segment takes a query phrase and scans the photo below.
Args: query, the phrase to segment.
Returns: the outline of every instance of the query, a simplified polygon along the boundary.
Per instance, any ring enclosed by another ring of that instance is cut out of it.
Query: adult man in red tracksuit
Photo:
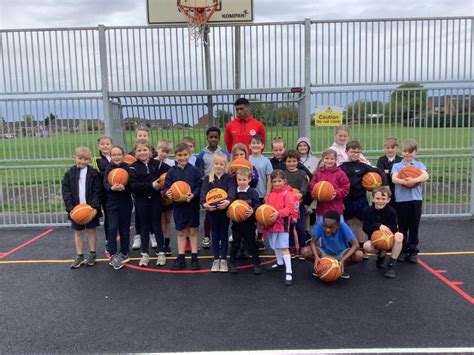
[[[258,135],[262,136],[265,144],[266,140],[266,136],[265,127],[263,123],[250,116],[250,104],[248,100],[244,98],[238,98],[234,104],[236,112],[236,117],[226,124],[225,131],[225,142],[228,153],[231,153],[233,146],[238,143],[245,144],[250,153],[250,143],[251,139],[254,135]]]

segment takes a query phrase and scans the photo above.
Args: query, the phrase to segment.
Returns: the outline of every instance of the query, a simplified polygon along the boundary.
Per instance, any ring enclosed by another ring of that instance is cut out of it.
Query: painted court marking
[[[37,240],[45,236],[54,231],[54,230],[55,229],[51,228],[47,230],[34,237],[27,241],[28,242],[23,243],[7,252],[0,254],[0,259],[3,259],[21,249],[27,246]]]
[[[446,270],[436,270],[432,268],[425,262],[419,259],[418,262],[421,266],[431,273],[451,288],[465,299],[472,304],[474,304],[474,297],[473,297],[459,287],[458,286],[463,284],[462,282],[456,281],[452,281],[443,276],[442,273],[446,273]]]

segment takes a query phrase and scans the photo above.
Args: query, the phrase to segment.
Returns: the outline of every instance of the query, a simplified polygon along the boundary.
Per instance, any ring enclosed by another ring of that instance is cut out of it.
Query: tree
[[[35,122],[35,118],[34,115],[30,114],[25,114],[23,117],[23,121],[25,122],[25,126],[28,127],[33,127],[33,123]]]
[[[420,117],[425,111],[427,91],[422,84],[416,83],[406,83],[401,85],[392,92],[388,106],[388,110],[393,118],[395,118],[398,123],[403,121],[407,122],[416,117]]]
[[[230,121],[232,118],[232,113],[229,112],[224,110],[217,110],[215,116],[214,114],[215,119],[215,123],[217,127],[221,127],[221,128],[225,127],[226,123]]]
[[[346,109],[346,117],[347,121],[356,120],[360,122],[365,121],[363,122],[371,123],[371,120],[375,117],[376,119],[384,113],[384,109],[385,103],[381,101],[376,100],[372,101],[361,100],[357,100],[349,104]]]
[[[3,127],[6,121],[4,117],[2,116],[0,116],[0,125]]]
[[[54,124],[55,119],[56,121],[56,116],[52,113],[49,114],[49,115],[45,117],[44,122],[45,127],[53,126]]]

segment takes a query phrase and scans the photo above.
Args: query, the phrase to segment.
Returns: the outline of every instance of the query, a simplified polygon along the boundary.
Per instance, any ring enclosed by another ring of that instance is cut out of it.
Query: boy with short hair
[[[342,273],[341,278],[350,278],[350,276],[344,268],[350,263],[360,263],[362,260],[362,253],[358,248],[358,242],[348,225],[342,220],[338,212],[332,210],[325,213],[319,223],[313,228],[312,233],[313,236],[309,247],[303,248],[302,252],[304,257],[310,260],[314,260],[314,275],[317,276],[316,271],[316,267],[321,257],[328,256],[333,256],[339,261]],[[318,241],[320,241],[320,246],[317,246]]]
[[[403,159],[397,154],[398,142],[397,138],[391,137],[387,137],[384,141],[384,151],[385,155],[378,158],[377,167],[384,172],[387,178],[388,182],[391,192],[391,196],[394,196],[395,188],[391,178],[391,169],[395,163],[398,163]],[[390,201],[390,205],[395,208],[395,199],[391,197]]]
[[[298,202],[297,206],[298,212],[298,219],[290,224],[290,255],[293,257],[299,256],[300,260],[304,260],[300,253],[300,250],[296,250],[295,245],[295,228],[298,235],[299,247],[300,249],[305,245],[306,239],[306,232],[304,224],[304,221],[306,217],[306,210],[304,205],[302,202],[303,198],[306,194],[308,189],[308,179],[306,173],[302,170],[298,169],[298,165],[300,158],[298,151],[292,149],[285,152],[283,156],[283,160],[286,167],[284,171],[288,185],[299,190]]]
[[[396,209],[398,217],[399,228],[404,237],[402,250],[398,259],[400,261],[406,260],[411,263],[415,264],[419,261],[417,257],[419,250],[417,246],[419,242],[418,233],[422,210],[422,187],[420,183],[427,181],[429,177],[426,166],[415,159],[418,148],[416,141],[412,139],[407,139],[402,146],[402,161],[393,165],[392,170],[392,180],[395,185],[395,191]],[[405,166],[414,166],[423,172],[418,178],[409,178],[402,179],[398,178],[399,173]]]
[[[271,190],[271,180],[270,176],[273,170],[272,164],[269,159],[263,156],[264,142],[263,137],[259,135],[254,135],[251,139],[250,144],[251,154],[249,158],[250,163],[255,167],[258,173],[259,178],[257,183],[256,190],[259,196],[260,202],[263,203],[263,200],[268,194]],[[258,226],[257,243],[260,251],[265,249],[263,239],[263,235],[260,226]]]
[[[208,144],[198,155],[198,159],[202,159],[204,166],[204,175],[208,175],[212,169],[212,163],[215,153],[220,152],[226,156],[229,161],[230,159],[230,154],[228,153],[219,146],[221,131],[218,127],[209,127],[206,131],[206,136]],[[210,230],[210,226],[208,220],[208,213],[206,212],[204,223],[204,237],[202,241],[202,248],[209,248],[211,245]]]
[[[92,158],[90,150],[86,147],[79,147],[75,149],[75,165],[70,168],[65,174],[62,183],[62,196],[68,213],[68,217],[71,221],[71,228],[74,230],[75,244],[77,254],[76,258],[70,267],[74,269],[78,268],[84,264],[92,267],[96,261],[96,229],[100,224],[99,219],[102,215],[101,208],[102,190],[102,182],[97,170],[93,169],[89,164]],[[74,222],[70,216],[71,211],[79,204],[87,204],[93,208],[93,218],[87,225],[80,225]],[[83,252],[83,238],[85,229],[87,231],[90,253],[89,257],[85,260]]]
[[[286,150],[286,145],[285,141],[281,138],[280,137],[272,138],[271,145],[273,156],[270,160],[273,170],[285,170],[286,167],[283,158],[283,156]]]
[[[194,155],[195,149],[195,140],[191,137],[187,136],[182,138],[182,143],[188,145],[190,152],[191,155],[189,159],[189,163],[194,166],[201,171],[201,172],[204,176],[204,161],[196,155]]]
[[[230,254],[229,273],[235,274],[238,273],[236,262],[238,252],[241,246],[241,242],[244,241],[253,260],[254,264],[254,274],[259,276],[262,272],[262,268],[260,262],[258,247],[254,236],[256,228],[255,211],[261,204],[256,190],[249,186],[251,180],[252,172],[248,169],[242,168],[237,171],[236,177],[237,185],[236,200],[243,200],[251,206],[252,210],[248,212],[246,220],[240,223],[232,222],[232,230],[233,240],[231,245]]]
[[[363,210],[369,206],[366,191],[362,185],[362,180],[364,175],[369,172],[376,172],[382,177],[382,186],[387,186],[388,184],[386,176],[380,169],[372,167],[361,160],[362,146],[358,141],[349,141],[346,146],[346,150],[348,157],[348,161],[342,163],[340,167],[347,176],[350,182],[350,188],[349,193],[344,199],[344,219],[354,233],[362,249],[365,238],[365,234],[362,228]],[[366,254],[364,254],[364,259],[368,258]]]
[[[177,164],[169,169],[165,181],[163,189],[167,197],[172,198],[172,194],[169,189],[172,184],[177,181],[185,181],[191,187],[191,191],[186,197],[186,203],[173,203],[174,211],[174,220],[176,229],[178,232],[178,255],[172,267],[173,270],[186,269],[185,252],[186,237],[189,236],[191,244],[191,269],[196,270],[200,269],[198,258],[198,242],[199,212],[200,208],[199,201],[200,191],[202,184],[202,172],[189,163],[191,153],[188,145],[183,143],[176,146],[175,157]]]
[[[369,240],[364,243],[364,250],[369,253],[377,252],[377,257],[376,264],[377,268],[384,269],[384,276],[387,278],[395,278],[395,265],[402,248],[403,236],[398,230],[397,214],[394,208],[389,205],[391,198],[391,192],[388,187],[383,186],[372,191],[372,196],[373,204],[365,209],[363,215],[363,231],[369,236]],[[394,244],[392,248],[391,255],[386,265],[384,265],[386,253],[385,249],[378,251],[373,247],[370,237],[377,229],[384,233],[389,233],[394,235]]]

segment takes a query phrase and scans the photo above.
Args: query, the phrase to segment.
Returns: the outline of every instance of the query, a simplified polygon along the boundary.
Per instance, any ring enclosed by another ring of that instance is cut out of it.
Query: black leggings
[[[161,226],[162,204],[161,197],[158,195],[151,198],[137,198],[135,201],[135,210],[139,217],[141,225],[141,249],[142,253],[149,253],[150,232],[154,234],[157,242],[157,252],[162,252],[164,247],[164,241],[163,232]]]

